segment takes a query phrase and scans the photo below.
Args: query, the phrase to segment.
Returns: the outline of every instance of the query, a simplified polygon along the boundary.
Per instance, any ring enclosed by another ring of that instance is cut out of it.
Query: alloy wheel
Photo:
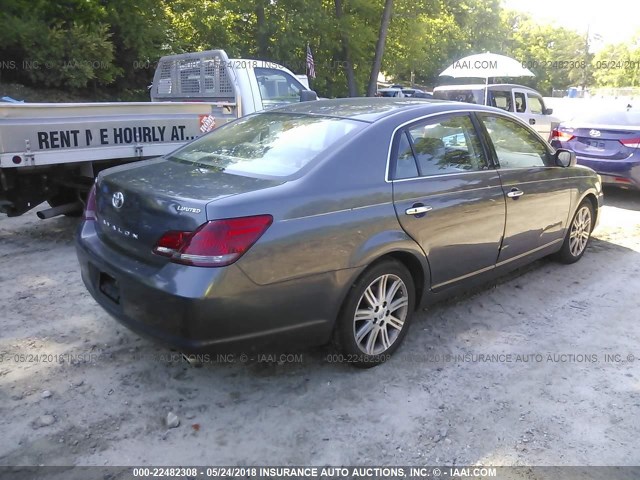
[[[571,226],[569,242],[569,249],[571,254],[575,257],[580,256],[585,249],[589,239],[591,231],[591,210],[586,206],[582,206],[575,216]]]
[[[353,330],[355,341],[359,349],[367,355],[379,355],[389,349],[397,339],[404,326],[408,313],[409,299],[407,287],[400,277],[392,274],[384,274],[372,281],[361,296],[354,315]]]

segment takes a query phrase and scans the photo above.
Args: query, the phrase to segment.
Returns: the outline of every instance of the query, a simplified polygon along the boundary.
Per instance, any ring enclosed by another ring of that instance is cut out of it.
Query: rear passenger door
[[[506,224],[503,244],[500,252],[499,263],[506,263],[562,241],[570,209],[572,181],[567,175],[567,169],[554,165],[549,146],[532,132],[515,120],[494,114],[481,113],[477,114],[488,134],[506,196]]]
[[[505,224],[505,199],[497,172],[491,165],[471,116],[465,113],[443,115],[416,122],[398,130],[395,135],[389,173],[393,188],[394,204],[399,221],[403,228],[425,251],[431,270],[432,289],[437,290],[474,275],[494,268],[498,255]]]

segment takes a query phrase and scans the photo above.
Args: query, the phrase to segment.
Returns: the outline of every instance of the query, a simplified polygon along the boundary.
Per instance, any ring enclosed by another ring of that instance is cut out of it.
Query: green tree
[[[592,64],[594,71],[593,75],[596,87],[635,87],[640,86],[640,47],[636,44],[628,45],[624,43],[608,45],[597,53],[594,57]]]
[[[506,54],[520,61],[536,75],[534,78],[523,78],[522,83],[529,85],[546,94],[551,94],[553,89],[565,89],[570,86],[588,82],[590,58],[584,37],[572,30],[551,25],[539,24],[526,15],[521,13],[508,11],[503,13],[503,19],[510,28],[512,33],[505,50]]]

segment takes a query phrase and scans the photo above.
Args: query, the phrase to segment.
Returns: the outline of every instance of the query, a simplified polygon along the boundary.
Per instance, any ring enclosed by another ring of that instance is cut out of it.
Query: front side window
[[[413,169],[412,162],[416,163],[419,176],[430,176],[484,170],[488,165],[480,142],[471,119],[468,115],[455,115],[436,120],[418,123],[405,129],[406,139],[400,139],[396,166],[396,178],[406,178],[412,175]]]
[[[533,114],[543,114],[544,108],[541,99],[535,95],[529,94],[528,93],[528,97],[530,112]]]
[[[266,112],[245,117],[219,128],[179,149],[168,156],[168,160],[215,168],[226,173],[260,178],[285,177],[296,173],[315,158],[322,152],[341,140],[364,128],[366,123],[338,118]]]
[[[262,99],[263,108],[266,109],[300,101],[300,92],[305,89],[299,82],[286,72],[277,69],[265,68],[255,68],[254,71],[256,76]]]
[[[551,160],[547,149],[542,141],[537,138],[535,134],[526,127],[517,123],[516,121],[501,117],[482,114],[481,118],[488,132],[495,149],[498,160],[501,168],[526,168],[547,166],[551,165]]]

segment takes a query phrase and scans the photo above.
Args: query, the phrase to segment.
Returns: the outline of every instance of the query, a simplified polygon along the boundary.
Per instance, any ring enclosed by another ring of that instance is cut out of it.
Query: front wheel
[[[399,346],[407,332],[415,306],[416,293],[412,276],[404,265],[396,261],[388,260],[373,266],[354,284],[348,296],[338,319],[335,337],[336,344],[348,362],[358,367],[367,368],[375,366],[386,361]]]
[[[563,263],[568,264],[577,262],[583,255],[589,242],[594,223],[594,210],[590,200],[586,200],[581,203],[576,211],[569,227],[563,244],[561,249],[557,255],[557,259]]]

